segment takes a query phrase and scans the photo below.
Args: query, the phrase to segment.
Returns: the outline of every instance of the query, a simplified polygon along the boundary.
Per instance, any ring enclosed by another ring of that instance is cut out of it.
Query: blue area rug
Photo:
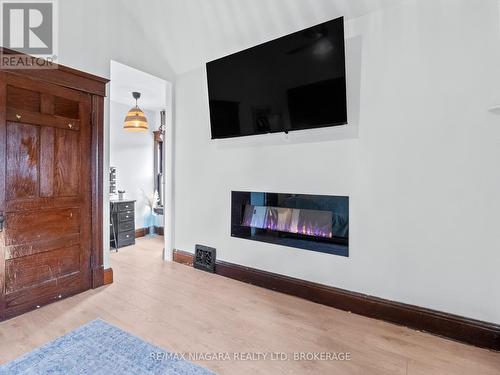
[[[111,375],[173,374],[194,375],[202,375],[215,374],[208,370],[185,360],[179,359],[169,353],[101,320],[95,320],[7,364],[0,367],[0,375],[65,375],[82,374],[96,375],[100,374]]]

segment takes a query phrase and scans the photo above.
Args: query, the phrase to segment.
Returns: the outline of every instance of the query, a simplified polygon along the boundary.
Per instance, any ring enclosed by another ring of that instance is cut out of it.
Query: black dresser
[[[110,201],[110,214],[111,218],[110,229],[110,246],[115,249],[118,249],[122,247],[135,244],[135,200],[125,200],[117,201]]]

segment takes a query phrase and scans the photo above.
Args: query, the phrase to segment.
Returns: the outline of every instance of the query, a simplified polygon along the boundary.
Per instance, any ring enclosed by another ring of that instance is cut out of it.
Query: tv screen
[[[207,63],[207,75],[212,139],[252,135],[347,124],[344,34],[343,18],[338,18]]]

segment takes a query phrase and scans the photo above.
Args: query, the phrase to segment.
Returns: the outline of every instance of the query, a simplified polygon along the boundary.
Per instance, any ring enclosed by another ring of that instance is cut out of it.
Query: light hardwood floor
[[[115,284],[78,295],[4,322],[0,323],[0,364],[10,360],[97,318],[101,318],[160,347],[179,353],[258,352],[351,352],[351,361],[197,361],[202,365],[220,374],[346,374],[391,375],[500,374],[500,354],[476,348],[383,322],[359,316],[293,297],[249,285],[173,263],[166,263],[161,260],[162,237],[138,239],[135,246],[125,248],[111,255]]]

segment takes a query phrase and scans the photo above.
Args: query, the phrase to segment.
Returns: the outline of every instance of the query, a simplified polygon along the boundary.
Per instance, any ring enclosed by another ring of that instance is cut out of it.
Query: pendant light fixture
[[[148,124],[147,119],[144,113],[138,106],[137,102],[141,95],[139,92],[132,92],[132,96],[137,101],[135,107],[131,108],[127,114],[125,119],[123,128],[127,131],[132,132],[146,132],[148,129]]]

